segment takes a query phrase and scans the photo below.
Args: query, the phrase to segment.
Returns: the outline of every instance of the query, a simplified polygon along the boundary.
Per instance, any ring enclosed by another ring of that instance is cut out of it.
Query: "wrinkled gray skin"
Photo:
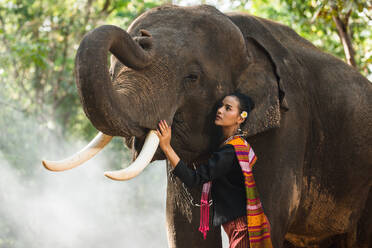
[[[210,6],[185,7],[163,6],[146,12],[134,20],[127,32],[115,26],[102,26],[87,34],[81,44],[76,57],[76,73],[78,89],[85,112],[95,127],[106,134],[124,137],[128,146],[138,153],[142,146],[146,133],[151,129],[156,129],[159,120],[164,119],[173,126],[171,144],[180,157],[191,165],[193,161],[198,165],[210,155],[217,141],[218,131],[214,126],[216,103],[225,95],[238,89],[252,97],[256,105],[243,129],[249,132],[248,142],[252,145],[258,157],[254,170],[257,185],[265,211],[271,223],[274,248],[280,248],[287,239],[297,246],[309,246],[317,244],[326,248],[333,242],[333,247],[371,247],[371,227],[372,121],[372,84],[354,69],[335,57],[321,51],[287,27],[258,17],[235,13],[224,14]],[[185,192],[180,185],[179,180],[169,175],[167,193],[167,228],[170,247],[221,247],[220,228],[213,228],[208,234],[206,242],[198,231],[200,210],[183,199]],[[159,148],[153,160],[165,159],[164,155]],[[200,199],[200,188],[190,191],[195,199]],[[107,54],[112,54],[110,71],[107,64]]]

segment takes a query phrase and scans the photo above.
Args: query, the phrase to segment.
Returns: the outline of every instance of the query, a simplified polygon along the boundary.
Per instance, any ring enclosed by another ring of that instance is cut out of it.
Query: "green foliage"
[[[372,31],[370,27],[372,23],[371,14],[372,4],[366,0],[310,0],[306,1],[288,0],[253,0],[249,1],[245,0],[238,6],[235,9],[280,22],[291,27],[303,37],[309,40],[323,50],[345,60],[344,50],[342,44],[338,35],[336,25],[332,16],[338,16],[343,20],[347,21],[355,52],[355,58],[359,71],[366,76],[372,77]]]
[[[299,20],[303,20],[303,25],[297,28],[302,28],[304,26],[313,26],[313,32],[305,32],[309,39],[313,36],[323,49],[329,51],[342,59],[344,57],[341,43],[339,37],[335,36],[336,30],[335,17],[340,18],[340,20],[346,24],[346,31],[350,32],[350,35],[353,42],[353,46],[356,52],[356,58],[357,66],[364,75],[368,75],[372,73],[372,68],[368,68],[369,61],[372,59],[372,55],[370,52],[372,48],[371,37],[372,39],[372,32],[370,28],[371,22],[372,21],[368,15],[368,13],[372,7],[371,3],[365,0],[344,0],[310,1],[306,4],[301,5],[292,0],[282,0],[286,5],[286,9],[290,12],[295,14]],[[324,43],[320,42],[324,39]],[[328,47],[333,50],[328,50]]]

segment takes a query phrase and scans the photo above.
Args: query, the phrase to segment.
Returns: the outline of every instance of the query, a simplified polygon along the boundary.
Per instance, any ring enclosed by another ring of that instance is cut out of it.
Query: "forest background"
[[[167,3],[183,5],[212,4],[222,11],[240,11],[267,18],[286,24],[321,49],[338,57],[358,70],[371,81],[372,76],[372,6],[369,0],[281,0],[203,1],[123,0],[0,0],[0,126],[2,131],[0,135],[0,248],[9,247],[100,247],[99,242],[107,242],[114,235],[121,235],[131,229],[111,228],[119,224],[118,217],[134,215],[138,204],[146,219],[153,221],[154,228],[145,228],[146,235],[155,236],[160,229],[164,230],[158,241],[153,247],[165,247],[166,242],[164,220],[165,174],[164,166],[155,166],[143,177],[130,184],[115,184],[96,178],[106,168],[119,168],[130,160],[130,153],[119,138],[115,138],[102,155],[92,162],[97,164],[70,174],[55,175],[45,171],[40,164],[41,158],[59,159],[71,154],[93,138],[98,133],[85,116],[79,100],[73,73],[75,53],[84,34],[103,24],[117,25],[125,29],[136,16],[153,7]],[[70,228],[69,234],[59,237],[62,227]],[[118,243],[133,242],[138,236],[134,236]],[[124,225],[140,225],[136,218]],[[130,203],[132,208],[120,206],[125,202]],[[102,222],[87,222],[91,217]],[[157,188],[147,181],[157,182]],[[86,245],[93,236],[98,238]],[[60,193],[64,198],[52,197]],[[155,208],[157,218],[152,216]],[[89,215],[80,219],[88,211]],[[81,192],[85,192],[86,196],[82,197]],[[105,201],[105,205],[97,202]]]

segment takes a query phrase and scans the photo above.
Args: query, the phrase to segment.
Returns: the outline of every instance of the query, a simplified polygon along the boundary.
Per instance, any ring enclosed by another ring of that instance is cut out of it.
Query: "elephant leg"
[[[199,207],[192,206],[191,202],[184,195],[185,193],[182,185],[179,180],[172,175],[169,174],[169,166],[167,161],[168,182],[167,187],[166,212],[166,220],[168,240],[168,244],[170,248],[187,248],[191,247],[200,248],[222,248],[221,228],[212,226],[211,222],[212,212],[210,210],[210,230],[208,231],[206,240],[203,239],[202,233],[198,231],[199,225],[200,211]],[[188,191],[197,202],[197,195],[200,199],[200,190]]]
[[[290,221],[293,216],[295,212],[297,207],[296,203],[293,203],[292,208],[291,206],[293,199],[297,198],[297,194],[293,188],[289,186],[277,184],[277,189],[271,188],[271,184],[268,183],[262,184],[256,181],[257,188],[262,190],[262,192],[266,192],[266,194],[260,194],[263,204],[265,213],[270,223],[272,244],[274,248],[291,247],[289,244],[285,243],[285,238],[287,233],[289,229]],[[274,182],[275,180],[269,176],[266,176],[268,182]],[[288,172],[287,175],[291,175]]]
[[[372,248],[372,189],[370,189],[369,192],[367,200],[362,214],[360,219],[359,220],[357,228],[356,237],[356,243],[355,247],[362,248]]]
[[[329,248],[372,248],[372,190],[370,189],[366,203],[360,218],[358,222],[356,227],[349,232],[343,235],[338,235],[341,237],[333,239],[335,240],[333,245]]]
[[[354,230],[353,232],[347,233],[343,235],[339,235],[340,238],[335,239],[335,242],[329,247],[334,248],[357,248],[356,243],[356,233]]]

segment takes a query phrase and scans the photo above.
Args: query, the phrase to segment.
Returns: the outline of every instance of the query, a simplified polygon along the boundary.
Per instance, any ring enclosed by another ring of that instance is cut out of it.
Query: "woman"
[[[208,226],[209,211],[205,211],[206,206],[208,209],[208,197],[210,185],[214,208],[213,223],[215,226],[222,225],[229,238],[230,248],[241,247],[272,247],[271,244],[268,222],[264,214],[256,192],[252,173],[251,169],[256,159],[252,150],[249,145],[242,137],[240,125],[244,124],[247,118],[248,114],[254,106],[253,101],[247,96],[241,93],[237,92],[226,96],[223,100],[217,111],[214,123],[222,128],[222,132],[224,140],[217,151],[213,153],[207,163],[200,166],[194,170],[189,168],[178,156],[170,145],[171,135],[171,129],[164,120],[160,121],[157,132],[160,142],[160,146],[173,168],[173,173],[185,184],[189,187],[203,184],[201,219],[201,225],[199,230],[203,232],[205,237]]]

